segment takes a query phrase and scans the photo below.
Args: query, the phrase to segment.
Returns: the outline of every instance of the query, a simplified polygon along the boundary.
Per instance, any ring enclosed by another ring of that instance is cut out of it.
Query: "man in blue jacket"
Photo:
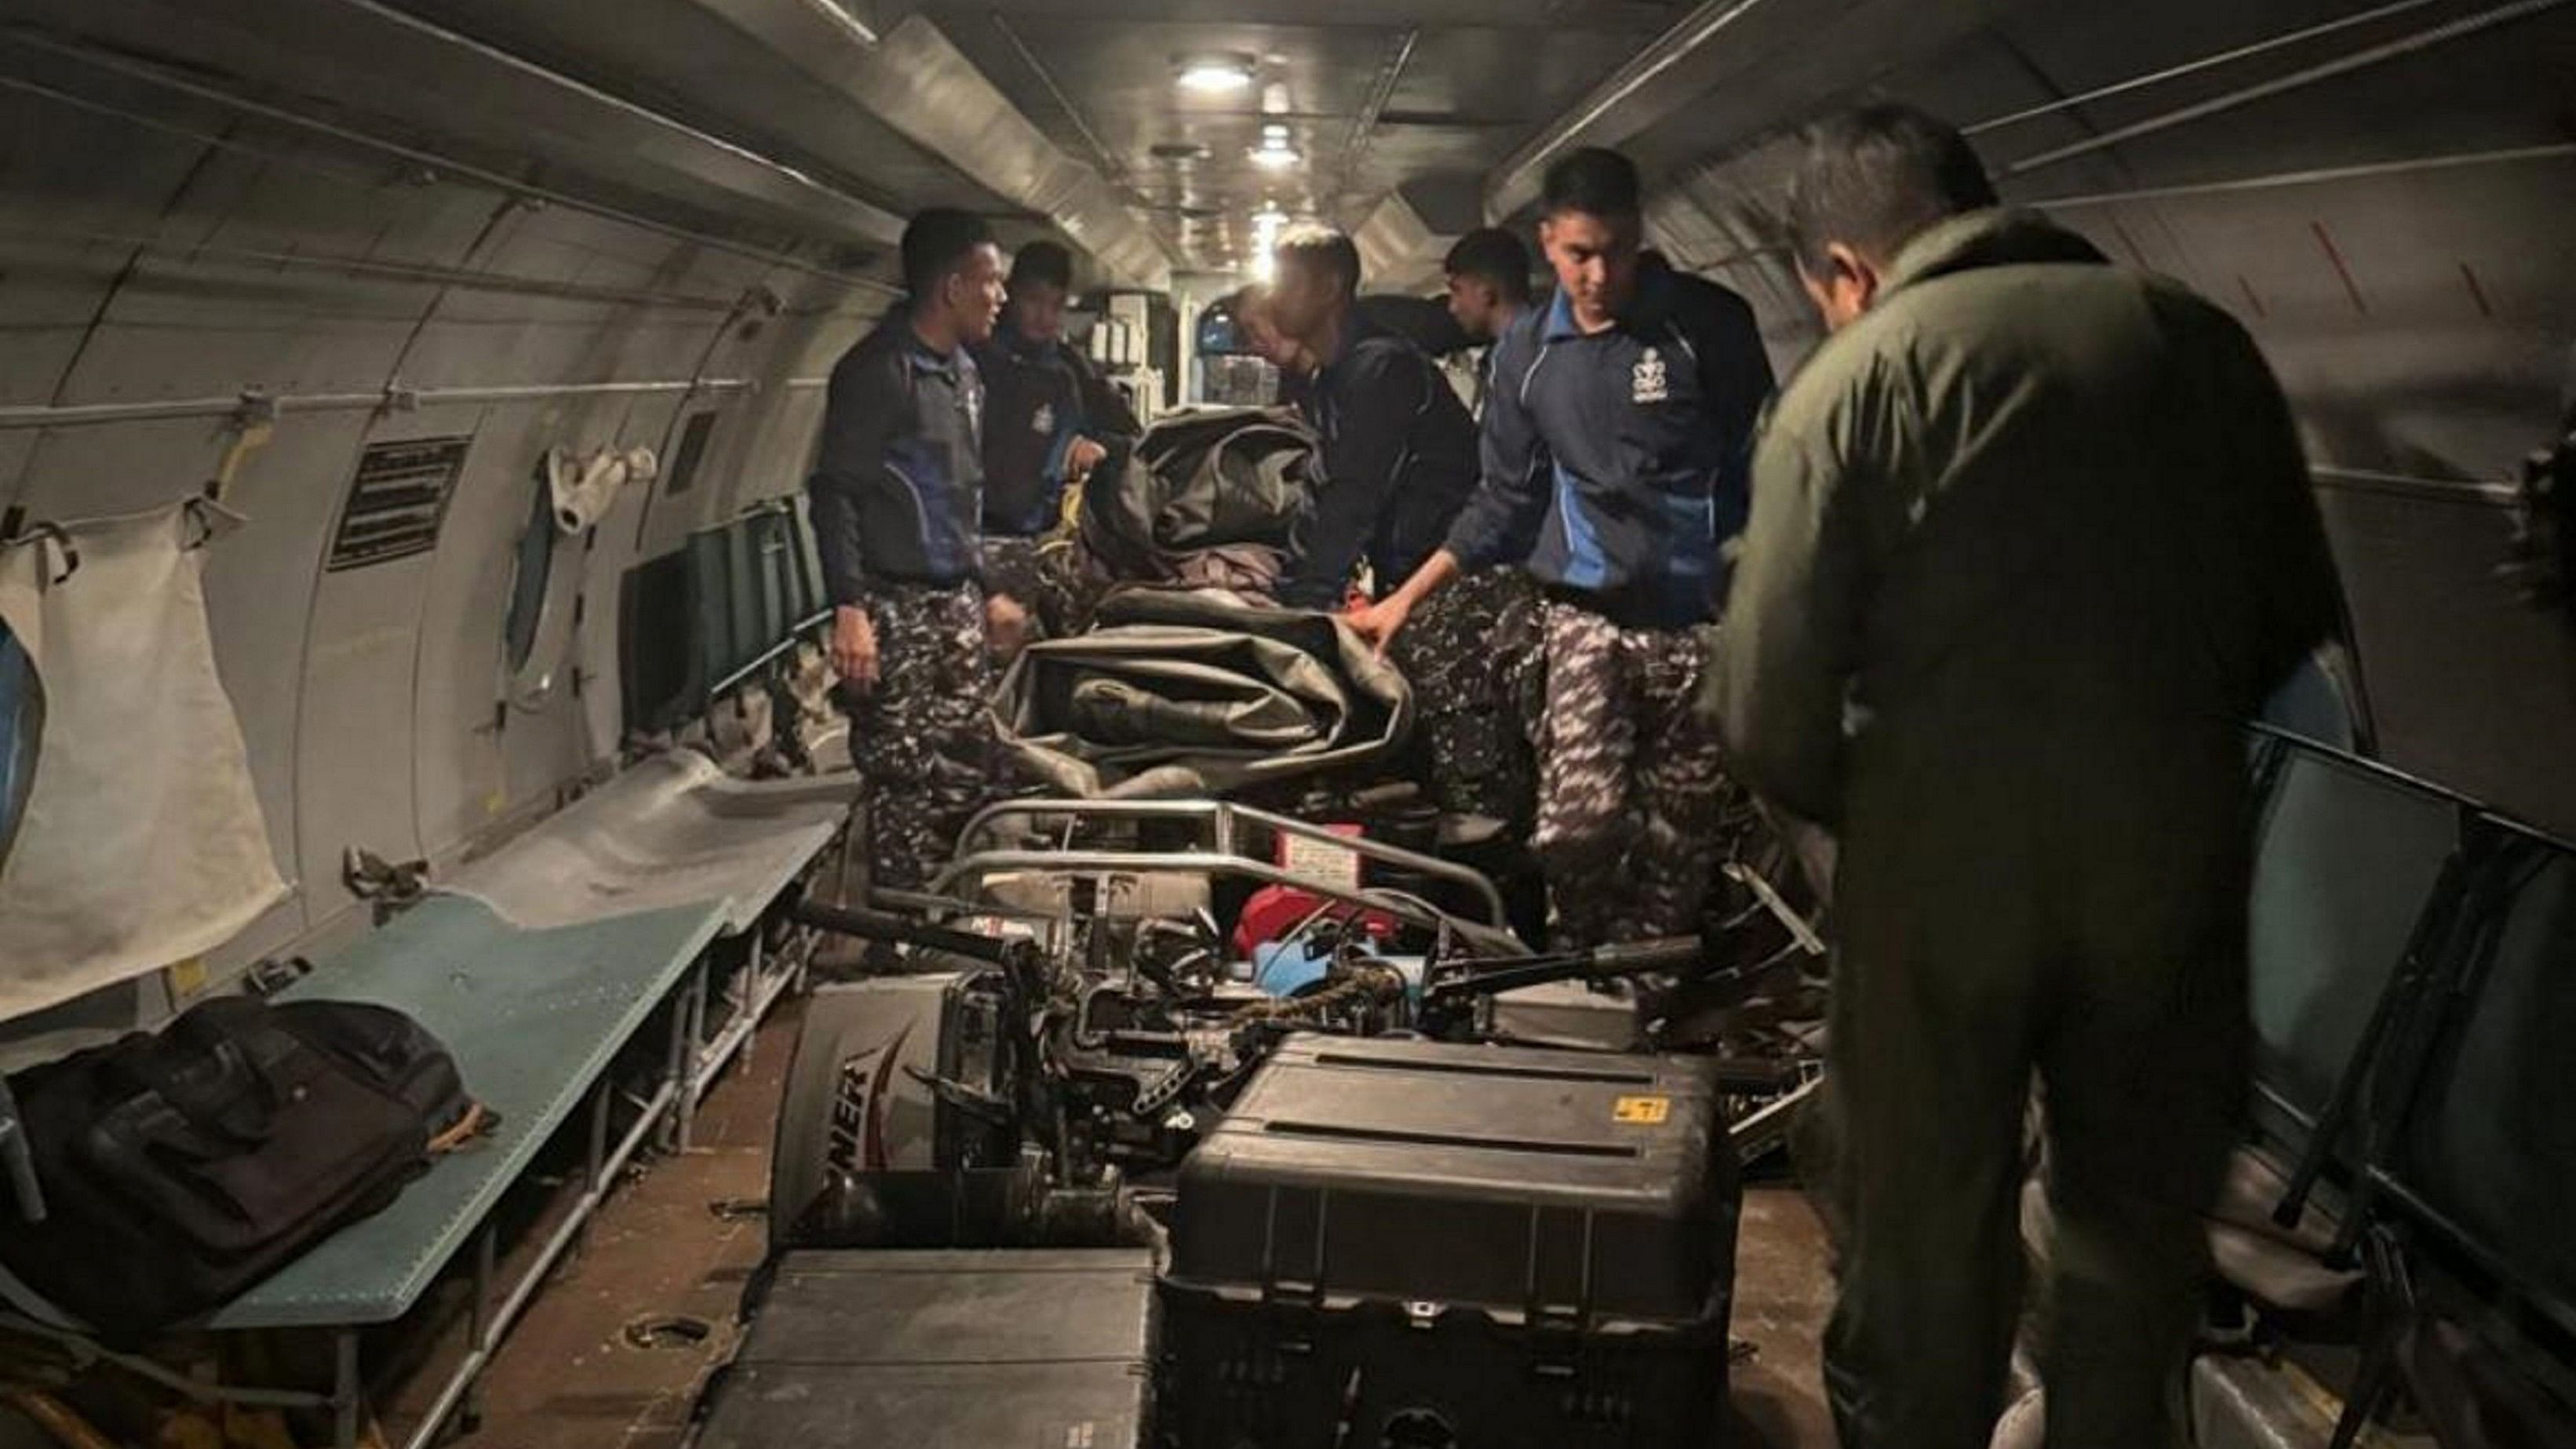
[[[914,887],[953,850],[957,833],[992,791],[999,765],[987,706],[992,678],[987,635],[1017,627],[1008,599],[987,600],[981,582],[983,382],[968,347],[991,336],[1003,297],[1000,253],[980,219],[935,208],[913,218],[900,245],[908,298],[836,364],[830,380],[820,455],[807,487],[818,549],[834,611],[831,653],[852,717],[852,760],[865,785],[872,886]]]
[[[1071,611],[1067,588],[1042,565],[1041,543],[1060,526],[1067,487],[1078,488],[1093,471],[1132,447],[1143,430],[1129,405],[1089,359],[1062,339],[1063,321],[1072,279],[1072,259],[1065,247],[1042,239],[1021,248],[1012,259],[1006,310],[989,341],[971,347],[988,395],[983,430],[983,566],[987,593],[1011,599],[1052,635],[1066,632]],[[1018,639],[1004,635],[995,641],[1004,656],[1015,652]]]
[[[1471,342],[1486,349],[1478,368],[1474,412],[1480,417],[1491,390],[1493,346],[1532,305],[1529,255],[1520,237],[1503,228],[1487,227],[1468,232],[1451,248],[1444,261],[1448,311]]]
[[[1554,301],[1521,317],[1498,345],[1482,435],[1482,482],[1441,548],[1410,580],[1355,621],[1381,643],[1397,634],[1423,599],[1466,571],[1517,560],[1546,592],[1546,705],[1540,733],[1539,810],[1532,843],[1550,878],[1562,945],[1695,933],[1714,862],[1715,825],[1726,787],[1715,730],[1691,707],[1702,667],[1698,630],[1712,620],[1725,583],[1720,547],[1744,527],[1749,432],[1773,380],[1749,306],[1736,294],[1642,256],[1640,186],[1634,165],[1614,152],[1587,148],[1558,161],[1547,174],[1540,237],[1559,284]]]
[[[1312,224],[1291,228],[1274,248],[1279,279],[1270,301],[1278,332],[1314,361],[1300,410],[1318,437],[1320,478],[1311,515],[1303,520],[1278,598],[1292,607],[1329,610],[1345,601],[1356,567],[1365,560],[1380,592],[1415,572],[1440,543],[1472,491],[1476,473],[1476,430],[1463,404],[1433,361],[1412,343],[1371,321],[1356,305],[1361,266],[1355,243],[1339,230]]]
[[[1290,228],[1274,249],[1279,282],[1271,299],[1272,319],[1297,354],[1318,360],[1302,391],[1301,412],[1318,437],[1319,482],[1277,596],[1292,607],[1337,610],[1348,596],[1356,566],[1365,560],[1375,595],[1410,577],[1441,544],[1477,485],[1477,432],[1464,404],[1436,363],[1415,344],[1372,319],[1358,298],[1362,262],[1349,236],[1328,226]],[[1526,825],[1531,771],[1512,722],[1511,674],[1494,641],[1519,594],[1508,575],[1490,569],[1435,598],[1393,654],[1414,690],[1432,797],[1442,810],[1516,826]]]

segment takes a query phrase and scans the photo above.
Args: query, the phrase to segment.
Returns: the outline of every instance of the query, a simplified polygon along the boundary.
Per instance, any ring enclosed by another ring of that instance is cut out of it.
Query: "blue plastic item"
[[[1271,996],[1290,997],[1321,983],[1328,974],[1332,950],[1322,942],[1309,940],[1290,943],[1264,943],[1253,948],[1251,981],[1258,988]],[[1393,968],[1404,978],[1408,1002],[1419,1003],[1425,975],[1425,958],[1417,956],[1394,956],[1368,952],[1367,958]]]

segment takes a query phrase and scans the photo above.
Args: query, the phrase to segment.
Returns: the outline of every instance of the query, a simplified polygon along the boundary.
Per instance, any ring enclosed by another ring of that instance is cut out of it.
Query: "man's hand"
[[[1354,631],[1373,643],[1381,658],[1421,600],[1449,583],[1462,571],[1457,557],[1444,548],[1435,552],[1401,587],[1387,597],[1351,615],[1346,621]]]
[[[1376,653],[1383,657],[1397,633],[1403,628],[1415,604],[1407,591],[1399,591],[1380,601],[1367,605],[1347,616],[1346,621],[1353,631],[1374,645]]]
[[[1008,595],[996,594],[988,597],[985,610],[989,646],[996,655],[1005,660],[1015,657],[1028,642],[1030,623],[1028,612],[1022,604]]]
[[[1107,449],[1101,444],[1087,437],[1079,437],[1074,440],[1067,455],[1066,468],[1067,482],[1079,485],[1108,457]]]
[[[841,604],[835,608],[830,646],[832,663],[840,678],[861,694],[872,689],[878,680],[879,670],[878,644],[872,622],[864,607]]]

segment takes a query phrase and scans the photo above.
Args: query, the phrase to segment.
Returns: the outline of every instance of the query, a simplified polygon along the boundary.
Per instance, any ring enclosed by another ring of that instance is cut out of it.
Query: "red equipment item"
[[[1238,917],[1232,943],[1237,959],[1249,959],[1256,946],[1280,940],[1315,913],[1326,910],[1336,919],[1359,917],[1361,928],[1374,939],[1383,940],[1395,935],[1396,921],[1384,913],[1334,902],[1301,887],[1271,884],[1252,894]],[[1356,885],[1360,882],[1360,856],[1315,842],[1283,834],[1278,841],[1275,858],[1282,868],[1319,876],[1330,874]],[[1356,839],[1364,836],[1362,826],[1337,822],[1323,827],[1335,834]]]

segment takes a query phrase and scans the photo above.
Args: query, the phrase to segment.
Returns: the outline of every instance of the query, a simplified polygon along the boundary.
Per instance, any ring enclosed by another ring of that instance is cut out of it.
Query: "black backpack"
[[[11,1080],[48,1209],[46,1222],[30,1225],[0,1206],[0,1262],[32,1288],[115,1342],[129,1343],[219,1307],[340,1226],[382,1208],[441,1151],[488,1127],[488,1115],[467,1095],[451,1055],[429,1032],[397,1010],[360,1003],[227,997],[198,1004],[155,1034],[140,1033],[27,1071]]]

